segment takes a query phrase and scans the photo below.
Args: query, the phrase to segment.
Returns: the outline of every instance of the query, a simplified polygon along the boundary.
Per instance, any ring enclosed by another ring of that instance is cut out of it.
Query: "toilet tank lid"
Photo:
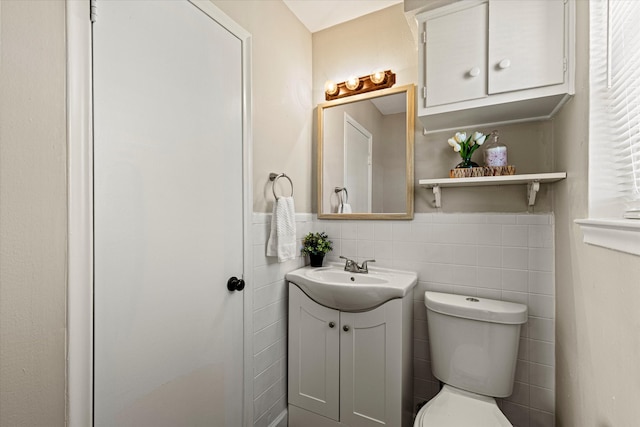
[[[510,324],[524,324],[527,320],[527,306],[522,304],[468,296],[426,291],[425,294],[425,304],[428,309],[442,314],[475,320],[495,323]]]

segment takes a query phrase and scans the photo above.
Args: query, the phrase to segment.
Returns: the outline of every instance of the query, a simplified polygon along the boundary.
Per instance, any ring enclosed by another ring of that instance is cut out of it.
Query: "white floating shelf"
[[[436,208],[441,208],[441,193],[440,189],[443,187],[458,187],[481,186],[527,184],[527,193],[529,206],[534,206],[537,192],[538,192],[540,183],[552,183],[566,178],[566,172],[557,172],[553,173],[527,174],[479,177],[459,178],[422,179],[418,181],[419,185],[426,188],[432,188],[436,199],[435,204]]]

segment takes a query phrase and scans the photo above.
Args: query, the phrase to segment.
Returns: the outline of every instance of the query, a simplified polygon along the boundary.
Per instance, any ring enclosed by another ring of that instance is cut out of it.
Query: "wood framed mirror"
[[[410,84],[330,101],[318,105],[318,134],[317,147],[318,219],[413,219],[414,175],[414,85]]]

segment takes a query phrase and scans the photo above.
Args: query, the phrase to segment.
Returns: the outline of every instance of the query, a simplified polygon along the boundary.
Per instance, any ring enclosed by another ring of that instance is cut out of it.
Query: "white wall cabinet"
[[[289,283],[289,361],[288,380],[289,426],[320,427],[342,426],[355,427],[383,426],[408,427],[412,425],[412,292],[402,299],[395,299],[369,311],[355,313],[343,312],[322,306],[311,299],[294,284]]]
[[[507,123],[550,118],[574,92],[574,79],[575,7],[574,0],[492,0],[476,1],[468,0],[417,15],[422,41],[420,52],[420,64],[421,96],[418,113],[427,131],[450,130],[471,126]]]

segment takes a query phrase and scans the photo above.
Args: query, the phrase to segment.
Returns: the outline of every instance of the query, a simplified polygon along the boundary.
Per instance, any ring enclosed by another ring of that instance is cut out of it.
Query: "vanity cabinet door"
[[[296,285],[289,283],[289,324],[288,331],[289,341],[288,382],[288,402],[302,408],[337,421],[339,414],[339,354],[340,312],[323,306],[308,298]]]
[[[489,93],[494,94],[560,84],[564,83],[565,73],[565,39],[565,5],[563,0],[503,0],[489,2],[489,56],[488,61]]]
[[[425,107],[430,107],[478,98],[487,97],[487,35],[486,26],[488,5],[484,3],[470,8],[429,19],[424,22],[425,42],[424,64],[426,92]]]
[[[340,407],[340,422],[351,427],[370,427],[376,425],[399,426],[403,425],[402,418],[403,341],[402,326],[402,300],[396,298],[371,311],[356,313],[341,312],[340,339],[341,398]]]

